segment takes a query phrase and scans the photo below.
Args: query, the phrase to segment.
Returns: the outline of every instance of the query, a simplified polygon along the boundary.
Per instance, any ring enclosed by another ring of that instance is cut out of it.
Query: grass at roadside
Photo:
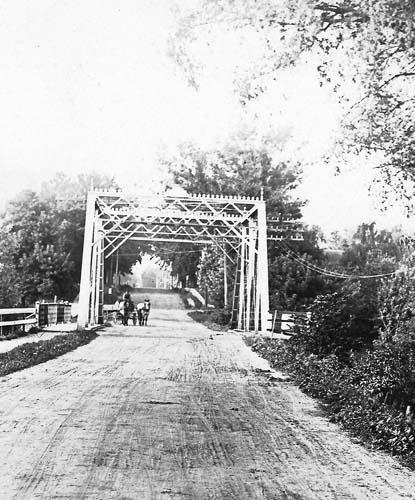
[[[210,329],[216,331],[227,331],[229,327],[229,312],[221,309],[214,309],[210,310],[195,310],[188,312],[188,315],[194,320],[205,325]]]
[[[73,332],[66,335],[60,335],[50,339],[27,343],[20,345],[5,353],[0,353],[0,376],[4,376],[17,371],[33,366],[58,357],[92,341],[99,335],[92,331],[82,331],[80,332]]]
[[[413,394],[413,352],[408,345],[391,345],[377,344],[373,349],[352,354],[347,363],[343,363],[333,354],[326,356],[318,356],[307,352],[299,340],[281,341],[258,337],[245,339],[250,348],[269,361],[272,367],[286,372],[301,390],[321,402],[326,413],[332,421],[337,423],[371,448],[381,449],[389,452],[397,457],[410,468],[415,469],[415,423],[411,408],[403,397]]]

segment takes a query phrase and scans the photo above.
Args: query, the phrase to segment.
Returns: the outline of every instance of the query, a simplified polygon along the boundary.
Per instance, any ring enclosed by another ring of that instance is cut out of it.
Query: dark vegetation
[[[252,347],[275,366],[288,371],[303,390],[324,402],[333,419],[370,444],[414,462],[415,350],[415,285],[412,241],[403,241],[399,232],[377,231],[373,224],[362,224],[351,239],[335,234],[328,243],[316,227],[305,228],[304,241],[289,241],[269,246],[270,308],[312,312],[311,322],[300,326],[297,335],[285,343],[263,339],[256,340]],[[243,106],[256,99],[279,79],[279,70],[305,64],[311,73],[314,69],[321,85],[329,86],[345,108],[338,143],[343,153],[380,153],[384,191],[391,185],[408,210],[414,209],[413,193],[415,148],[413,119],[415,60],[414,2],[409,0],[349,1],[321,2],[313,0],[272,2],[265,0],[203,0],[202,7],[184,14],[177,32],[171,41],[172,52],[193,85],[197,86],[199,62],[193,44],[205,41],[208,48],[217,24],[241,35],[258,33],[258,44],[264,43],[263,57],[255,58],[253,68],[240,64],[242,74],[233,75]],[[26,191],[10,203],[0,218],[0,306],[31,305],[36,299],[55,296],[70,300],[78,293],[85,210],[76,200],[84,199],[92,178],[84,175],[74,180],[61,173],[38,192]],[[262,190],[270,219],[300,220],[303,202],[291,196],[301,177],[300,164],[274,159],[285,145],[278,137],[262,137],[261,145],[237,136],[234,145],[207,152],[192,145],[184,145],[177,156],[164,161],[170,170],[172,183],[180,185],[187,193],[259,196]],[[209,325],[226,324],[233,289],[234,269],[223,250],[233,259],[236,254],[228,247],[200,249],[198,245],[177,243],[148,247],[126,243],[119,252],[118,271],[128,271],[143,251],[151,251],[172,267],[182,286],[198,286],[217,309],[191,312],[193,318]],[[0,357],[3,366],[20,369],[59,355],[86,338],[72,334],[52,340],[23,346]],[[401,266],[403,273],[392,277],[344,279],[334,277],[333,272],[367,276],[389,273]],[[93,175],[94,186],[117,187],[113,179]],[[331,245],[331,252],[323,252],[321,242]],[[115,269],[114,258],[109,261],[110,275]],[[225,271],[228,294],[225,298]],[[316,266],[330,271],[316,271]],[[336,150],[331,158],[339,159]]]
[[[413,167],[415,152],[413,117],[415,69],[415,31],[413,25],[415,6],[413,0],[360,0],[337,0],[329,2],[317,0],[282,0],[278,2],[267,0],[202,0],[190,8],[183,7],[178,29],[171,38],[171,53],[191,84],[197,88],[201,82],[205,63],[200,54],[214,56],[218,43],[218,32],[230,32],[243,45],[247,36],[258,46],[258,56],[250,61],[242,50],[234,59],[233,83],[242,105],[248,107],[269,89],[275,88],[283,71],[306,65],[307,73],[314,76],[320,85],[326,87],[342,104],[343,114],[337,140],[337,149],[328,154],[340,166],[339,151],[347,154],[381,154],[377,166],[383,177],[381,188],[386,195],[392,185],[394,193],[404,203],[408,210],[414,210],[413,188],[415,184],[415,171]],[[387,195],[383,201],[391,200]],[[206,50],[200,50],[201,43]]]
[[[41,340],[37,342],[26,343],[16,347],[9,351],[4,353],[0,353],[0,376],[4,376],[17,371],[39,364],[58,357],[83,345],[87,344],[93,340],[99,335],[93,331],[80,331],[54,337],[47,340]]]
[[[205,310],[197,309],[199,310],[189,311],[188,314],[192,319],[203,324],[212,330],[219,331],[227,331],[229,326],[230,316],[229,311],[221,309]]]
[[[325,241],[317,228],[306,228],[303,242],[289,241],[269,246],[270,292],[270,309],[311,311],[312,321],[301,326],[297,335],[285,343],[268,339],[257,339],[252,347],[276,367],[289,372],[304,391],[323,402],[333,419],[372,446],[387,450],[414,466],[415,458],[415,430],[413,422],[415,399],[415,294],[412,241],[397,231],[377,231],[374,224],[362,224],[351,238],[335,234]],[[176,160],[176,180],[189,192],[208,192],[215,189],[220,193],[231,194],[228,190],[235,186],[244,194],[255,195],[265,183],[270,189],[263,192],[270,208],[268,218],[278,218],[280,212],[290,213],[294,220],[301,215],[301,203],[291,201],[278,190],[283,186],[287,193],[292,178],[266,174],[269,167],[267,155],[255,157],[253,152],[233,151],[215,167],[201,152],[190,151],[185,154],[195,158],[192,169]],[[214,329],[230,316],[222,314],[224,302],[223,252],[219,248],[206,249],[198,269],[198,283],[208,290],[209,300],[219,311],[198,311],[190,313],[193,318]],[[214,178],[215,168],[224,170],[229,174],[223,186]],[[252,156],[264,163],[243,170],[244,160],[248,163]],[[228,265],[228,290],[233,290],[233,267]],[[277,164],[270,167],[277,170],[291,168],[285,164]],[[330,251],[321,250],[322,242],[331,247]],[[272,203],[273,196],[279,196],[280,205]],[[357,277],[344,279],[331,273]],[[244,191],[244,182],[249,183],[250,191]],[[403,272],[388,275],[400,268]],[[364,278],[380,275],[385,277]]]
[[[44,183],[39,191],[26,190],[10,201],[0,216],[0,307],[31,306],[38,299],[53,300],[54,295],[61,299],[72,301],[79,292],[85,218],[85,205],[86,195],[91,185],[104,188],[118,187],[113,179],[99,175],[81,175],[74,179],[62,173],[58,173],[48,183]],[[140,250],[137,244],[128,241],[120,250],[118,257],[118,269],[120,273],[129,271],[134,263],[140,259]],[[106,269],[108,275],[115,271],[115,263],[111,259]]]
[[[255,149],[247,145],[242,147],[228,146],[221,150],[205,151],[192,145],[184,144],[177,156],[165,162],[170,171],[173,184],[178,184],[189,194],[206,194],[259,197],[262,191],[267,204],[267,218],[276,220],[287,219],[299,222],[303,204],[301,200],[293,198],[292,193],[300,181],[301,173],[300,165],[284,161],[275,161],[265,147],[261,149]],[[290,257],[285,248],[274,244],[268,247],[270,271],[270,294],[271,308],[283,307],[288,310],[295,306],[305,306],[318,294],[331,287],[331,283],[310,272]],[[196,284],[203,295],[207,295],[210,304],[220,309],[225,307],[224,260],[224,251],[235,261],[235,252],[224,244],[219,246],[211,245],[202,252],[199,245],[187,246],[188,253],[169,254],[168,247],[164,259],[172,264],[174,274],[178,274],[183,285],[187,274],[192,286]],[[289,247],[312,263],[317,264],[324,262],[324,255],[319,246],[321,234],[318,228],[305,228],[304,241],[290,241]],[[227,258],[227,305],[231,307],[235,273],[233,263]]]
[[[349,431],[374,447],[386,450],[399,457],[415,468],[415,423],[413,419],[415,400],[415,333],[412,313],[415,296],[413,292],[413,276],[401,275],[365,288],[358,282],[345,284],[336,292],[318,297],[309,308],[312,314],[311,320],[299,326],[297,334],[287,341],[258,338],[252,343],[252,348],[276,367],[289,373],[302,390],[323,402],[333,421],[340,423]]]
[[[341,424],[353,434],[374,447],[389,451],[405,460],[408,464],[415,468],[415,448],[414,437],[415,429],[411,407],[414,403],[415,389],[415,342],[399,343],[385,343],[377,342],[369,349],[351,354],[346,362],[334,354],[319,356],[308,349],[307,341],[302,337],[284,341],[258,338],[251,347],[270,362],[272,366],[288,372],[303,391],[323,402],[333,421]]]

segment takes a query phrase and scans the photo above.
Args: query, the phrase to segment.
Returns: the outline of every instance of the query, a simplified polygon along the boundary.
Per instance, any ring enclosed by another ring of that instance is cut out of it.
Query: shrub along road
[[[287,382],[269,376],[266,363],[249,350],[237,335],[217,335],[189,319],[175,296],[161,295],[152,299],[153,305],[176,308],[168,310],[152,310],[148,327],[109,327],[93,342],[59,358],[1,379],[0,460],[0,498],[33,499],[277,499],[382,499],[413,498],[415,476],[382,453],[373,453],[354,443],[341,431],[322,416],[313,401]]]

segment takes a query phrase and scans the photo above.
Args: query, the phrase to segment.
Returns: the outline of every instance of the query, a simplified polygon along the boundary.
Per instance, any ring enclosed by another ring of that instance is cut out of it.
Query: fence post
[[[40,314],[39,316],[40,303],[38,300],[35,304],[35,312],[36,324],[39,329],[40,327]]]

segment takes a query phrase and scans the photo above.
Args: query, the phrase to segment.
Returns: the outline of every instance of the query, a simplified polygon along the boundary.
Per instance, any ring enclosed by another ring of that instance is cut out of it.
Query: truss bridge
[[[235,284],[233,296],[233,326],[238,329],[265,331],[269,305],[267,239],[302,239],[301,230],[294,221],[270,221],[267,231],[266,206],[264,199],[254,197],[202,195],[178,196],[165,195],[133,197],[118,190],[95,189],[89,192],[86,204],[86,217],[78,321],[79,328],[83,328],[88,324],[97,324],[103,321],[104,262],[128,240],[152,242],[178,242],[205,245],[214,244],[222,250],[225,262],[235,265]]]

